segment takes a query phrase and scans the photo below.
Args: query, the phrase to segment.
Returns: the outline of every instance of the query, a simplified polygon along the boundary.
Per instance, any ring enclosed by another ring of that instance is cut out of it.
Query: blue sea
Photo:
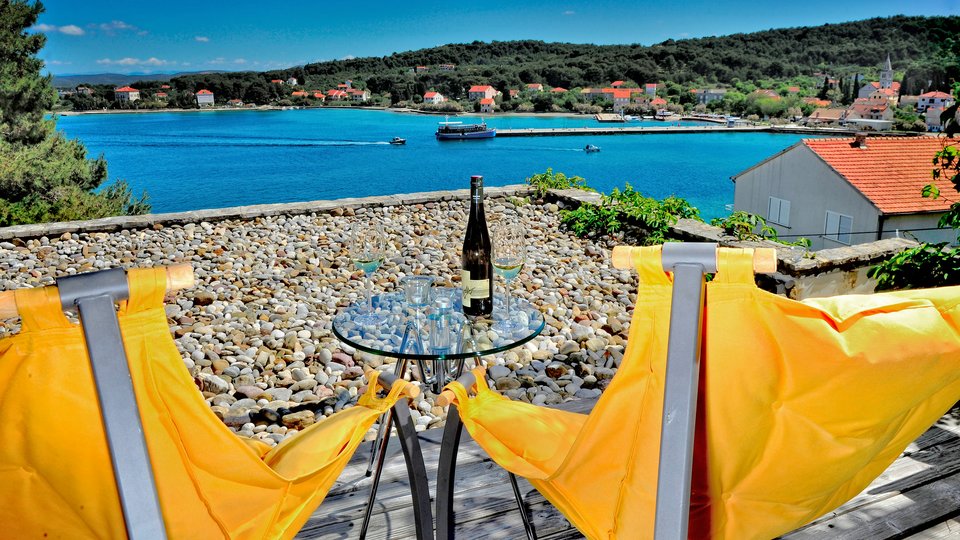
[[[154,212],[170,212],[230,206],[393,194],[469,187],[470,175],[484,175],[486,185],[516,184],[547,168],[584,177],[590,186],[605,192],[628,183],[644,194],[656,197],[680,195],[699,207],[705,219],[728,214],[724,207],[734,201],[731,176],[799,141],[800,136],[762,133],[731,133],[497,138],[477,141],[437,141],[433,133],[442,117],[369,110],[314,109],[310,110],[238,111],[132,114],[94,114],[58,117],[58,126],[68,137],[81,139],[91,156],[104,155],[108,162],[110,180],[125,179],[137,193],[147,191]],[[486,119],[491,128],[550,128],[600,126],[592,117],[496,116]],[[386,144],[396,135],[408,140],[404,147]],[[601,146],[601,153],[584,153],[587,143]],[[658,122],[625,125],[664,125]],[[456,120],[479,121],[474,116]]]

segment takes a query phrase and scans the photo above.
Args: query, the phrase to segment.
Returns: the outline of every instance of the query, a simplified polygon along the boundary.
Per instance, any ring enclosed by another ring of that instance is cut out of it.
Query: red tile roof
[[[949,198],[928,199],[921,196],[922,187],[932,182],[932,157],[946,141],[956,146],[960,141],[933,137],[916,137],[910,138],[892,137],[888,138],[868,138],[865,148],[853,146],[854,139],[807,139],[802,142],[839,174],[863,194],[885,214],[890,214],[944,211],[950,207]],[[940,181],[936,183],[945,195],[953,192],[952,186],[945,181]]]
[[[619,87],[623,85],[625,81],[619,80],[611,82],[611,86],[615,87]]]
[[[659,97],[654,99],[649,103],[653,106],[664,105],[668,104],[666,103],[668,102],[664,99]]]
[[[613,92],[614,99],[625,99],[629,100],[631,96],[631,89],[615,89]]]
[[[567,89],[560,87],[556,87],[552,88],[551,92],[556,93],[563,93],[568,91]]]
[[[655,88],[658,86],[657,83],[646,83],[645,86],[645,88]]]
[[[529,83],[526,85],[528,89],[535,89],[542,90],[544,86],[540,83]]]
[[[165,84],[160,86],[161,89],[169,89],[171,88],[170,85]]]
[[[920,95],[919,97],[923,98],[944,99],[949,99],[953,97],[949,94],[944,92],[936,91],[932,91]]]
[[[480,100],[480,104],[485,105],[493,104],[494,102],[493,98],[484,98]]]
[[[136,89],[128,86],[125,87],[117,88],[116,87],[115,92],[138,92],[140,91]]]
[[[293,96],[304,97],[308,96],[308,93],[305,91],[294,91],[290,94]]]
[[[279,79],[273,79],[269,82],[273,83],[282,84],[285,82],[283,80]]]
[[[211,95],[214,93],[213,92],[206,89],[202,89],[197,92],[197,95]]]
[[[438,94],[438,93],[434,91],[429,91],[431,92],[426,92],[423,97],[427,99],[436,97]]]
[[[470,93],[478,93],[485,92],[488,90],[493,90],[492,86],[486,85],[477,85],[470,87],[471,88],[467,91]]]
[[[153,95],[156,97],[167,97],[168,95],[167,93],[163,92],[158,92]]]

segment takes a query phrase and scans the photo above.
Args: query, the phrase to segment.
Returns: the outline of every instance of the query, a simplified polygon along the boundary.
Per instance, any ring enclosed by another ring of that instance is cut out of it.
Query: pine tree
[[[823,82],[822,86],[818,94],[818,98],[822,100],[827,99],[827,93],[829,92],[830,88],[829,80],[829,76],[825,76]]]
[[[150,208],[144,195],[137,199],[133,198],[125,182],[117,182],[98,193],[92,192],[107,179],[107,165],[102,157],[90,160],[86,158],[86,149],[79,141],[67,139],[55,129],[55,119],[45,117],[55,103],[56,95],[49,76],[41,76],[43,62],[36,56],[46,42],[45,35],[27,32],[44,8],[40,2],[31,3],[26,0],[0,0],[0,226],[40,222],[98,218],[112,215],[147,213]]]

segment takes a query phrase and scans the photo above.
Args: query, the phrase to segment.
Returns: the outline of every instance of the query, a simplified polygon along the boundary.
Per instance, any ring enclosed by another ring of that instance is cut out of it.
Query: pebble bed
[[[395,291],[406,274],[436,275],[439,285],[458,286],[459,258],[468,211],[465,200],[359,209],[339,208],[329,213],[236,220],[104,233],[83,233],[0,243],[0,285],[4,290],[53,284],[54,277],[99,269],[189,262],[194,268],[198,285],[167,297],[167,319],[185,365],[214,413],[238,435],[260,439],[272,445],[353,403],[366,388],[362,368],[392,369],[394,359],[371,356],[340,343],[331,331],[331,321],[338,308],[363,299],[363,276],[350,261],[345,236],[348,224],[358,220],[380,220],[389,236],[388,259],[374,275],[375,291]],[[557,204],[517,203],[501,198],[487,200],[487,220],[520,220],[527,228],[528,260],[511,291],[538,307],[547,319],[543,333],[523,346],[483,360],[492,385],[510,398],[549,406],[577,398],[596,398],[610,381],[622,359],[635,292],[635,276],[610,266],[609,247],[578,238],[561,229]],[[443,424],[444,410],[434,404],[435,396],[424,391],[411,410],[418,431]],[[15,320],[0,324],[0,337],[19,330]]]

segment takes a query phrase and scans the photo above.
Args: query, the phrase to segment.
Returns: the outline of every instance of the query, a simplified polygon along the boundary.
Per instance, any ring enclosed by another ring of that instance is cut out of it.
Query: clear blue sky
[[[317,61],[366,56],[376,56],[458,42],[526,39],[603,44],[651,44],[665,40],[746,32],[783,27],[816,25],[892,15],[960,15],[960,0],[827,0],[779,1],[655,0],[514,0],[388,1],[361,0],[340,2],[303,0],[265,2],[244,0],[228,2],[169,0],[129,3],[108,1],[47,0],[35,30],[47,33],[49,40],[41,55],[53,74],[113,72],[135,73],[282,68]]]

